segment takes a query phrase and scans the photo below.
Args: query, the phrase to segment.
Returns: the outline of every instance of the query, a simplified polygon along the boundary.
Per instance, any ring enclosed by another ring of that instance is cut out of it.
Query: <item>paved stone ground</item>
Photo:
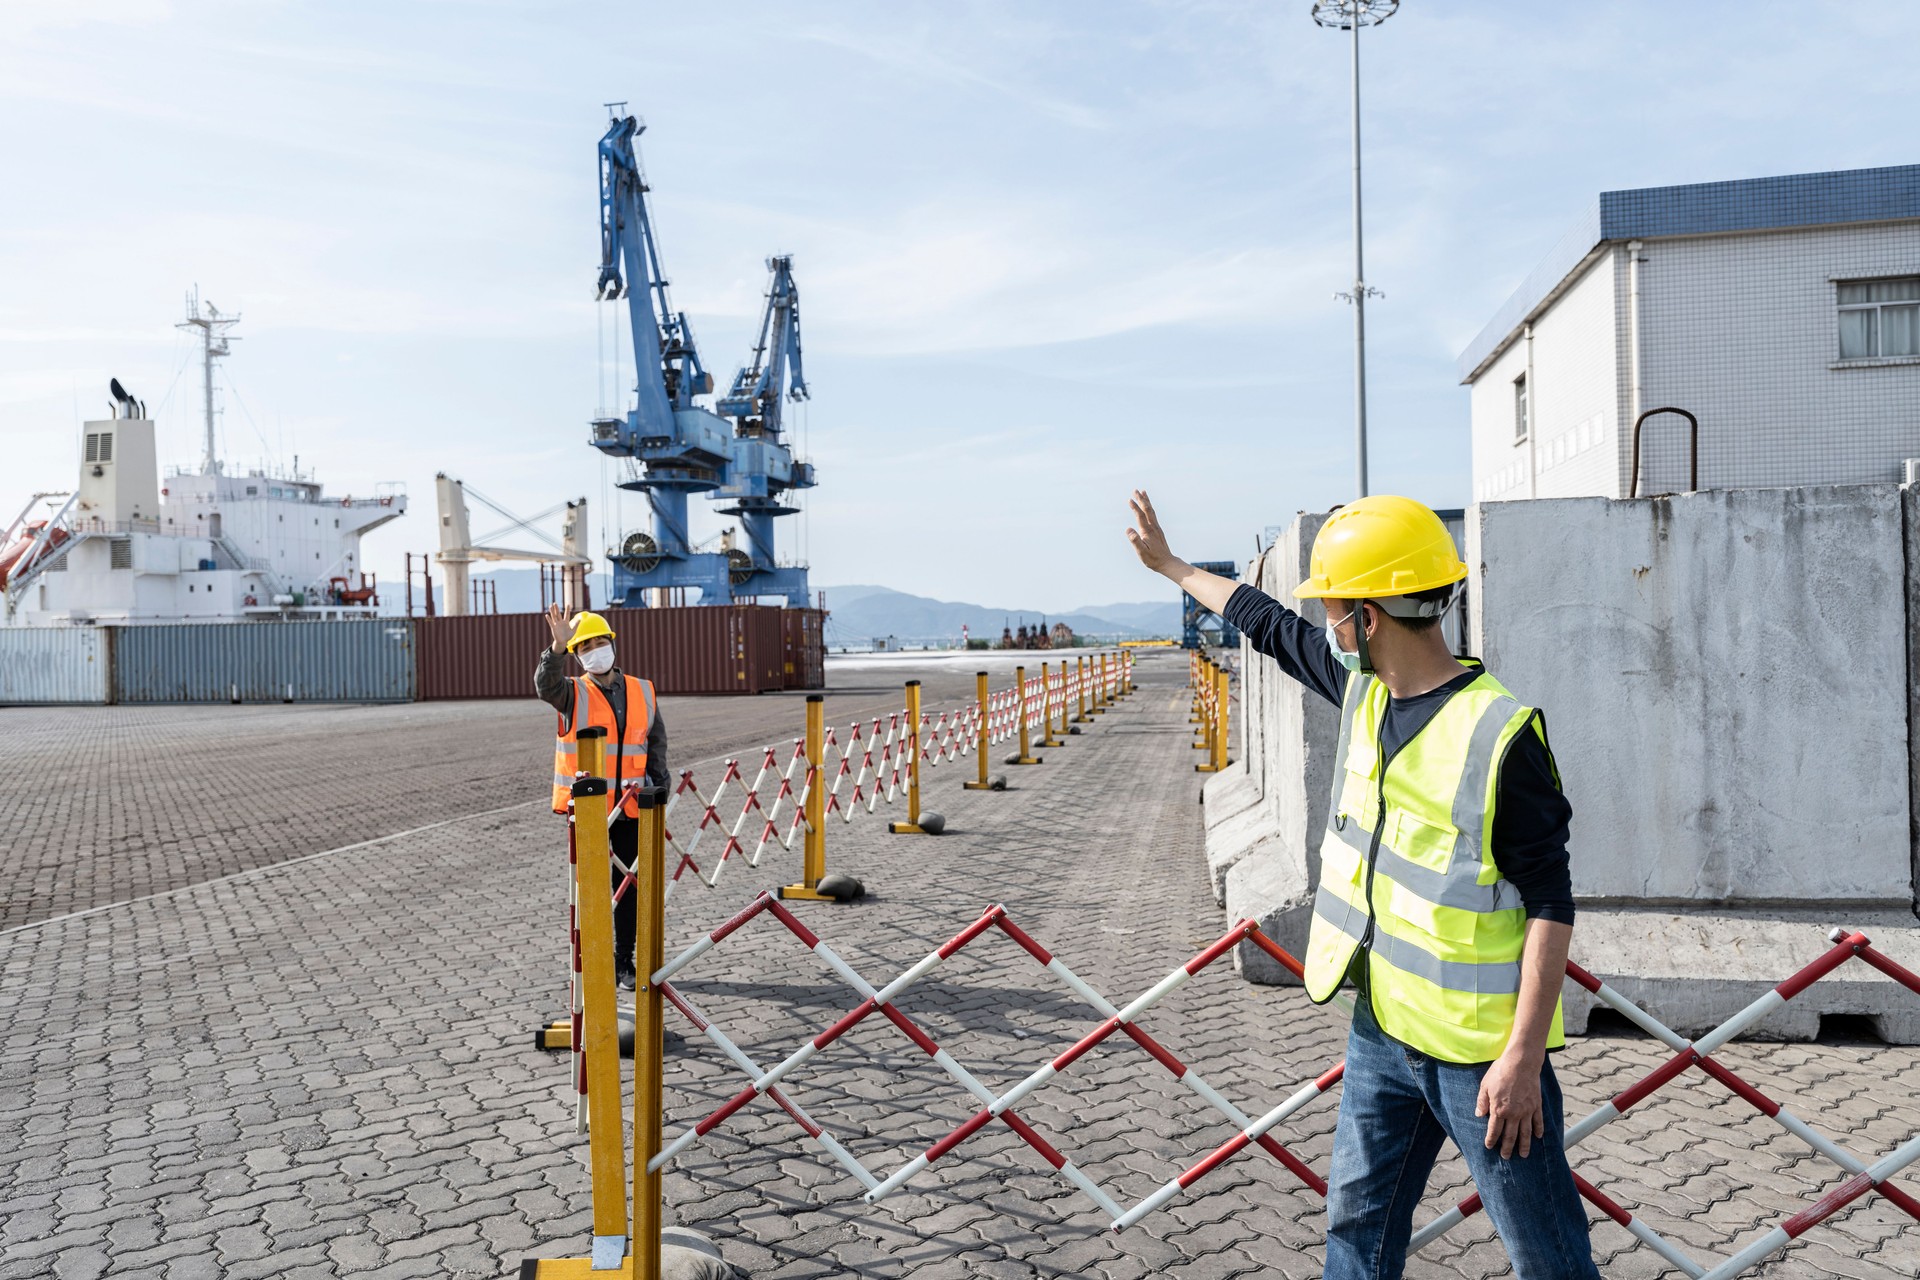
[[[0,936],[0,1276],[503,1276],[524,1256],[583,1253],[589,1230],[583,1143],[573,1136],[563,1060],[529,1050],[530,1029],[560,1008],[561,840],[553,818],[532,806],[488,814]],[[997,795],[962,794],[950,766],[934,772],[930,789],[952,832],[938,839],[888,836],[868,817],[830,833],[830,864],[865,878],[874,896],[854,906],[807,906],[806,919],[876,985],[996,902],[1116,1002],[1144,989],[1225,928],[1206,888],[1181,694],[1182,662],[1143,663],[1143,692]],[[1240,1155],[1167,1210],[1119,1237],[1010,1133],[987,1130],[879,1207],[864,1206],[846,1177],[798,1148],[783,1115],[756,1104],[682,1156],[666,1180],[672,1218],[715,1235],[729,1258],[758,1276],[1317,1276],[1323,1206],[1265,1155]],[[1694,1077],[1670,1088],[1590,1141],[1577,1167],[1692,1252],[1722,1254],[1838,1182],[1825,1165],[1709,1082]],[[1097,1049],[1029,1100],[1020,1113],[1128,1204],[1229,1135],[1229,1129],[1130,1043]],[[1250,1113],[1264,1110],[1339,1055],[1339,1018],[1290,991],[1250,988],[1224,970],[1202,974],[1149,1016],[1145,1025]],[[1096,1021],[1008,941],[989,934],[904,995],[899,1004],[990,1086],[1004,1089]],[[876,1170],[892,1169],[972,1111],[966,1096],[877,1018],[789,1079],[799,1101]],[[1868,1159],[1920,1130],[1920,1052],[1862,1044],[1734,1045],[1727,1063]],[[694,964],[679,985],[761,1063],[774,1061],[854,1003],[775,923],[761,920]],[[1756,1275],[1910,1277],[1920,1270],[1920,1228],[1869,1196]],[[1665,1058],[1641,1037],[1587,1037],[1557,1059],[1575,1117]],[[720,1104],[739,1079],[703,1039],[675,1042],[666,1091],[671,1133]],[[690,887],[669,917],[674,949],[738,907],[754,887],[791,877],[798,854],[776,854],[711,895]],[[1412,1266],[1411,1276],[1501,1276],[1512,1272],[1478,1218]],[[1607,1276],[1672,1275],[1620,1228],[1601,1221],[1595,1251]],[[1332,1098],[1282,1128],[1281,1140],[1324,1171],[1334,1119]],[[1421,1218],[1465,1193],[1461,1166],[1447,1160]]]
[[[535,797],[552,749],[553,718],[531,695],[525,701],[353,706],[324,704],[243,706],[0,708],[0,812],[7,815],[7,849],[0,863],[0,929],[175,888]],[[674,767],[802,732],[803,693],[747,697],[662,699]],[[827,709],[838,722],[899,708],[902,680],[919,676],[934,704],[957,703],[971,695],[971,662],[834,664]]]

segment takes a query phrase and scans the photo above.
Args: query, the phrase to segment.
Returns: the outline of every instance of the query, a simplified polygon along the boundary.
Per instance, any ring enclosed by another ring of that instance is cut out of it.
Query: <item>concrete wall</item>
[[[1542,706],[1574,815],[1572,846],[1576,894],[1583,898],[1649,904],[1912,903],[1914,881],[1910,799],[1907,568],[1901,489],[1890,485],[1721,491],[1650,500],[1563,499],[1483,505],[1468,512],[1475,640],[1490,669],[1524,701]]]

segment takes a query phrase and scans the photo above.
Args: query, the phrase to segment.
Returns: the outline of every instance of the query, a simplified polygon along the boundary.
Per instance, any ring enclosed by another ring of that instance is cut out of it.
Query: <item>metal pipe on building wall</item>
[[[1628,418],[1629,422],[1637,422],[1641,416],[1644,397],[1643,380],[1643,362],[1641,344],[1641,298],[1640,267],[1643,242],[1635,240],[1627,244],[1629,295],[1628,318],[1628,352],[1630,364],[1630,401]],[[1620,466],[1619,451],[1616,443],[1616,468]],[[1617,484],[1616,496],[1626,486]]]

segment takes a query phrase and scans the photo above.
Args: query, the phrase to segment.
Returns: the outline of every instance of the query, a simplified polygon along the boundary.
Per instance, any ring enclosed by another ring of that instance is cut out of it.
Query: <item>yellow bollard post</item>
[[[804,835],[803,878],[801,882],[781,887],[778,894],[782,899],[812,901],[842,901],[858,895],[857,881],[845,896],[822,892],[818,886],[826,874],[824,813],[826,784],[823,767],[825,733],[823,695],[809,694],[807,700],[805,752],[808,766],[804,811],[806,829]]]
[[[583,976],[586,982],[586,1027],[592,1200],[594,1216],[592,1255],[588,1258],[524,1259],[519,1274],[525,1280],[585,1280],[608,1275],[634,1280],[661,1280],[664,1209],[661,1174],[648,1168],[661,1145],[664,1025],[662,996],[652,977],[663,963],[665,875],[665,789],[646,788],[635,793],[639,811],[633,891],[636,895],[634,1080],[632,1192],[634,1232],[626,1236],[627,1192],[625,1135],[620,1105],[619,1041],[614,992],[610,887],[594,896],[589,887],[594,878],[607,883],[607,782],[596,776],[601,760],[598,728],[580,732],[580,766],[585,775],[574,786],[582,901],[593,899],[594,910],[582,911]]]
[[[1044,661],[1041,665],[1041,685],[1042,737],[1039,744],[1042,748],[1052,748],[1064,745],[1064,740],[1054,737],[1052,712],[1053,702],[1053,689],[1048,663]]]
[[[620,1052],[615,978],[608,822],[608,783],[602,775],[605,730],[591,727],[578,731],[578,759],[581,775],[573,784],[576,850],[576,884],[582,952],[581,973],[584,1001],[583,1037],[587,1083],[593,1223],[592,1259],[596,1266],[617,1265],[626,1248],[627,1218],[620,1071]]]
[[[1104,700],[1105,662],[1105,653],[1089,658],[1090,672],[1092,679],[1092,703],[1089,714],[1095,716],[1103,715],[1107,712]]]
[[[921,735],[923,720],[920,680],[906,682],[907,719],[909,727],[903,744],[909,755],[908,780],[907,784],[908,818],[906,822],[889,822],[888,831],[897,834],[938,834],[944,830],[944,818],[938,813],[921,811],[921,769],[923,753]]]
[[[1076,684],[1078,700],[1078,711],[1073,722],[1077,724],[1088,722],[1087,661],[1085,657],[1076,657],[1076,673],[1078,677]]]
[[[1005,789],[1005,778],[989,774],[988,754],[990,749],[989,677],[987,671],[976,672],[976,703],[979,710],[976,750],[977,760],[977,780],[964,782],[963,789],[980,791]]]
[[[1068,713],[1071,700],[1069,671],[1066,662],[1063,658],[1059,666],[1058,731],[1062,739],[1079,733],[1078,729],[1070,727]]]
[[[1024,666],[1016,666],[1016,687],[1017,695],[1016,712],[1018,724],[1019,749],[1017,754],[1008,758],[1005,763],[1012,765],[1038,765],[1044,758],[1031,755],[1030,732],[1028,718],[1027,686]]]
[[[1224,663],[1217,667],[1216,720],[1216,730],[1212,763],[1215,772],[1223,770],[1229,765],[1230,691],[1230,672]]]
[[[1195,766],[1196,772],[1211,773],[1222,771],[1228,763],[1227,740],[1227,725],[1228,672],[1222,664],[1211,664],[1211,694],[1208,704],[1208,718],[1204,734],[1204,741],[1196,742],[1194,748],[1208,751],[1208,761]]]
[[[1210,751],[1217,714],[1215,706],[1216,695],[1215,666],[1210,659],[1202,658],[1200,682],[1196,694],[1195,739],[1191,746],[1196,750]]]
[[[633,1187],[634,1233],[631,1254],[633,1280],[660,1280],[663,1215],[662,1174],[648,1167],[661,1145],[664,1056],[664,1009],[660,988],[652,979],[663,965],[665,869],[664,808],[668,792],[663,788],[646,788],[640,792],[635,884],[637,914],[635,968],[637,973],[634,1046]]]

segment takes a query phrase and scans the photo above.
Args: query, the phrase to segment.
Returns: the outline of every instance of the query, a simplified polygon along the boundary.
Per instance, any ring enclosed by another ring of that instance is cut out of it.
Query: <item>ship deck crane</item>
[[[592,424],[591,443],[607,455],[631,460],[635,468],[619,487],[646,494],[652,514],[651,530],[627,534],[613,553],[612,601],[617,604],[643,605],[652,589],[698,587],[702,605],[780,594],[796,607],[808,604],[806,569],[776,562],[772,520],[797,510],[781,500],[787,491],[816,483],[811,465],[795,461],[781,427],[781,397],[806,398],[800,365],[797,295],[788,258],[771,259],[774,277],[752,365],[739,373],[716,414],[696,401],[714,390],[685,314],[672,308],[646,195],[649,190],[634,144],[645,125],[612,103],[612,119],[599,144],[602,261],[595,295],[602,300],[627,300],[636,372],[634,403],[623,418],[601,418]],[[722,513],[739,515],[748,546],[717,552],[697,551],[688,537],[688,498],[697,493],[727,502]]]

